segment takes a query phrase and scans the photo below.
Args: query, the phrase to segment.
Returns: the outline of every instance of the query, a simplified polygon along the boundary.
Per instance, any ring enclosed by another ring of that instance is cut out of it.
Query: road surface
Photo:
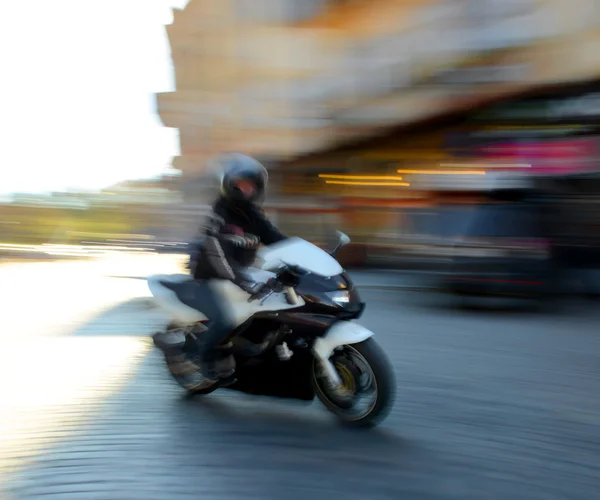
[[[362,322],[374,331],[392,359],[398,378],[398,400],[393,412],[381,428],[366,432],[349,431],[338,426],[319,404],[291,403],[221,391],[204,398],[187,399],[168,377],[147,335],[166,319],[148,303],[144,281],[109,277],[176,271],[172,258],[113,258],[94,261],[29,264],[0,266],[2,317],[0,367],[0,498],[7,499],[262,499],[402,499],[544,499],[594,499],[600,490],[600,311],[584,305],[554,314],[455,311],[433,306],[423,294],[371,289],[362,293],[369,305]]]

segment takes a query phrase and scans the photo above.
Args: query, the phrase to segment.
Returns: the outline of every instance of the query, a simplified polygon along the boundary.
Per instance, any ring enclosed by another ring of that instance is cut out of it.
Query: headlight
[[[347,290],[336,290],[338,291],[328,292],[325,293],[331,300],[339,305],[343,306],[350,303],[350,292]]]

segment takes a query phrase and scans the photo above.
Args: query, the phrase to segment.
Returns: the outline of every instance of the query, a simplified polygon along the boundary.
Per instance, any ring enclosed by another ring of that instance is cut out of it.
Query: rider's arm
[[[281,232],[272,223],[261,209],[255,209],[253,216],[255,222],[255,226],[259,237],[263,244],[270,245],[284,240],[288,238]]]
[[[188,255],[189,257],[187,267],[194,275],[195,269],[203,247],[205,243],[205,234],[206,228],[203,226],[194,239],[187,244]]]
[[[223,279],[230,280],[244,290],[250,293],[254,290],[255,283],[250,280],[244,271],[243,267],[236,265],[233,259],[229,259],[223,247],[224,242],[237,246],[251,246],[253,242],[247,239],[229,235],[224,235],[221,231],[224,225],[223,219],[218,216],[213,215],[210,220],[207,229],[204,249],[207,260],[217,276]]]

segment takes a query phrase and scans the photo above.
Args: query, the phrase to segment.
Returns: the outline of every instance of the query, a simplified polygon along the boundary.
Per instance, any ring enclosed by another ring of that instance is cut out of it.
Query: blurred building
[[[188,242],[194,235],[200,223],[199,216],[207,210],[205,206],[186,203],[182,200],[181,177],[165,176],[152,179],[128,181],[114,185],[99,192],[57,192],[46,195],[26,194],[13,194],[6,203],[0,203],[0,243],[32,243],[37,244],[46,242],[59,243],[101,242],[107,239],[150,240],[173,242]]]
[[[97,197],[98,203],[110,203],[116,205],[138,204],[162,206],[165,205],[175,205],[182,202],[182,196],[178,188],[179,184],[174,179],[162,178],[140,181],[126,181],[102,190]]]
[[[489,170],[536,163],[539,172],[543,164],[594,164],[598,157],[592,138],[577,159],[539,153],[549,142],[579,134],[565,125],[591,126],[598,116],[584,83],[600,78],[600,4],[593,0],[191,0],[183,11],[175,10],[173,24],[167,26],[176,78],[176,92],[158,94],[158,110],[165,125],[180,130],[181,155],[174,160],[174,167],[182,171],[192,194],[205,183],[207,158],[223,150],[240,150],[271,162],[278,192],[284,195],[288,206],[278,212],[280,219],[307,226],[307,222],[343,226],[358,241],[409,234],[413,240],[425,239],[428,216],[413,217],[411,210],[427,215],[431,207],[446,201],[473,202],[490,184]],[[538,142],[538,152],[515,147],[515,143]],[[489,151],[502,145],[504,153]],[[555,152],[566,146],[556,143]],[[315,217],[313,203],[320,208]]]
[[[158,110],[166,126],[180,129],[182,153],[174,165],[184,171],[201,171],[209,154],[233,148],[279,159],[309,153],[355,137],[362,137],[386,126],[412,122],[479,103],[480,97],[496,97],[537,84],[562,81],[574,81],[594,77],[600,56],[594,48],[597,41],[598,5],[594,0],[558,0],[541,2],[530,0],[378,0],[356,1],[294,0],[191,0],[183,11],[174,11],[174,23],[166,28],[171,43],[177,92],[158,94]]]

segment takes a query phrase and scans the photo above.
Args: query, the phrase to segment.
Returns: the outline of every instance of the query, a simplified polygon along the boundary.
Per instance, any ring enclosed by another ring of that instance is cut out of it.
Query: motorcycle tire
[[[370,369],[374,378],[376,389],[376,398],[374,403],[366,414],[357,417],[349,414],[347,405],[336,403],[335,399],[325,387],[323,378],[319,376],[319,363],[315,360],[313,364],[313,385],[316,395],[328,410],[335,415],[346,425],[359,428],[371,428],[381,423],[389,414],[395,402],[396,388],[396,380],[393,370],[386,354],[378,345],[372,337],[362,342],[342,347],[356,351],[363,359]]]

